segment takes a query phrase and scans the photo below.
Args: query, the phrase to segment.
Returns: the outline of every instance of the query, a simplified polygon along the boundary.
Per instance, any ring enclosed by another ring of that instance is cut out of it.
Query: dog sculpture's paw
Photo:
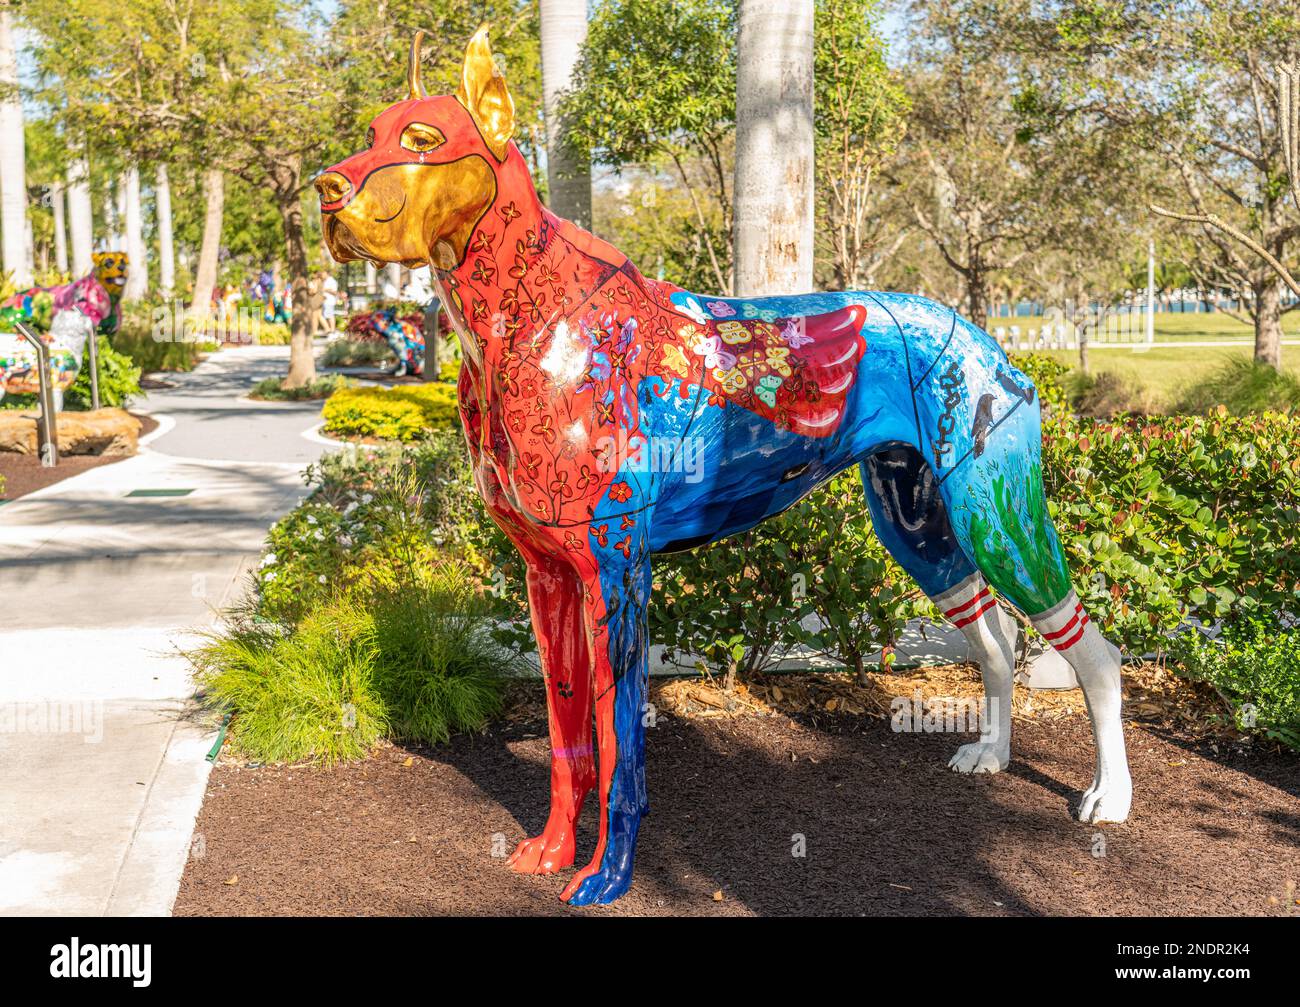
[[[608,904],[618,899],[629,889],[632,878],[631,863],[610,868],[600,869],[590,865],[574,877],[561,895],[562,900],[573,906],[582,906],[594,904]]]
[[[1096,782],[1084,793],[1078,812],[1078,821],[1095,825],[1104,822],[1119,823],[1126,821],[1130,810],[1132,797],[1132,782],[1126,779],[1121,781]]]
[[[514,872],[541,875],[551,874],[572,865],[575,857],[575,842],[572,829],[553,832],[548,828],[541,835],[523,840],[507,860],[507,864]]]
[[[949,762],[949,768],[961,773],[995,773],[1005,769],[1009,762],[1009,751],[1007,747],[985,742],[978,742],[961,746]]]

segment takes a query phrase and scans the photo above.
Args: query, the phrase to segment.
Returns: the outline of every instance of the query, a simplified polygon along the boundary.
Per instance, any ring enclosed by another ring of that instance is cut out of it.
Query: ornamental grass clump
[[[517,658],[494,641],[487,605],[479,590],[480,575],[461,560],[451,558],[434,543],[422,512],[428,494],[414,471],[400,468],[368,504],[374,524],[369,546],[354,553],[355,562],[342,561],[302,606],[267,602],[264,594],[228,616],[228,625],[190,655],[208,704],[232,715],[229,736],[243,757],[268,762],[310,762],[325,765],[362,758],[382,739],[440,745],[457,732],[481,730],[500,709],[506,679],[516,668]],[[324,507],[316,504],[314,529],[319,530]],[[285,571],[294,558],[282,556],[275,564]]]

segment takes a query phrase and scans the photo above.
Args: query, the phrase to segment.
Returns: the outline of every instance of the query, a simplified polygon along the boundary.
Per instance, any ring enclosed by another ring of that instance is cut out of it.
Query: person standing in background
[[[325,273],[322,282],[322,294],[321,315],[323,331],[327,334],[333,334],[336,330],[336,310],[338,302],[338,283],[335,277],[330,273]]]

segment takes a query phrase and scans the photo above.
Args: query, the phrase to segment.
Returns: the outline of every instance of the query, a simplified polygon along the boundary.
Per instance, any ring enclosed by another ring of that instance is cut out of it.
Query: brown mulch
[[[575,910],[556,901],[571,871],[550,877],[519,876],[501,860],[525,834],[539,829],[547,813],[548,749],[540,683],[522,688],[506,718],[481,736],[462,736],[436,751],[386,746],[365,762],[326,771],[303,767],[250,767],[228,756],[214,769],[174,911],[179,915],[373,914],[846,915],[1155,915],[1300,914],[1300,758],[1234,736],[1188,734],[1171,704],[1126,725],[1135,784],[1134,813],[1126,825],[1084,826],[1068,817],[1092,773],[1093,747],[1078,691],[1018,696],[1012,766],[997,776],[962,777],[945,768],[951,753],[970,736],[895,733],[889,728],[887,695],[972,695],[979,685],[971,669],[955,668],[892,676],[888,688],[853,686],[844,675],[775,676],[732,695],[741,709],[716,711],[729,698],[698,680],[678,680],[656,688],[657,724],[648,732],[647,771],[652,811],[642,826],[634,887],[615,905]],[[584,811],[578,865],[592,856],[596,825],[594,796]],[[1147,685],[1130,690],[1129,712],[1150,699]],[[807,856],[791,855],[801,835]]]
[[[123,460],[123,456],[108,457],[96,455],[62,455],[56,467],[42,467],[39,456],[3,451],[0,455],[0,477],[4,477],[4,489],[0,496],[0,500],[11,501],[91,469]],[[132,413],[142,424],[139,436],[143,437],[158,428],[158,421],[150,415]]]

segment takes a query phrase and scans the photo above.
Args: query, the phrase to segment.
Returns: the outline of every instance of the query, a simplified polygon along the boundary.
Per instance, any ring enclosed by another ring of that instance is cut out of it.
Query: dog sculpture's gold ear
[[[505,81],[494,60],[488,39],[488,27],[485,23],[475,34],[467,47],[461,83],[457,92],[457,98],[470,112],[487,144],[499,161],[503,161],[515,128],[514,106]]]

